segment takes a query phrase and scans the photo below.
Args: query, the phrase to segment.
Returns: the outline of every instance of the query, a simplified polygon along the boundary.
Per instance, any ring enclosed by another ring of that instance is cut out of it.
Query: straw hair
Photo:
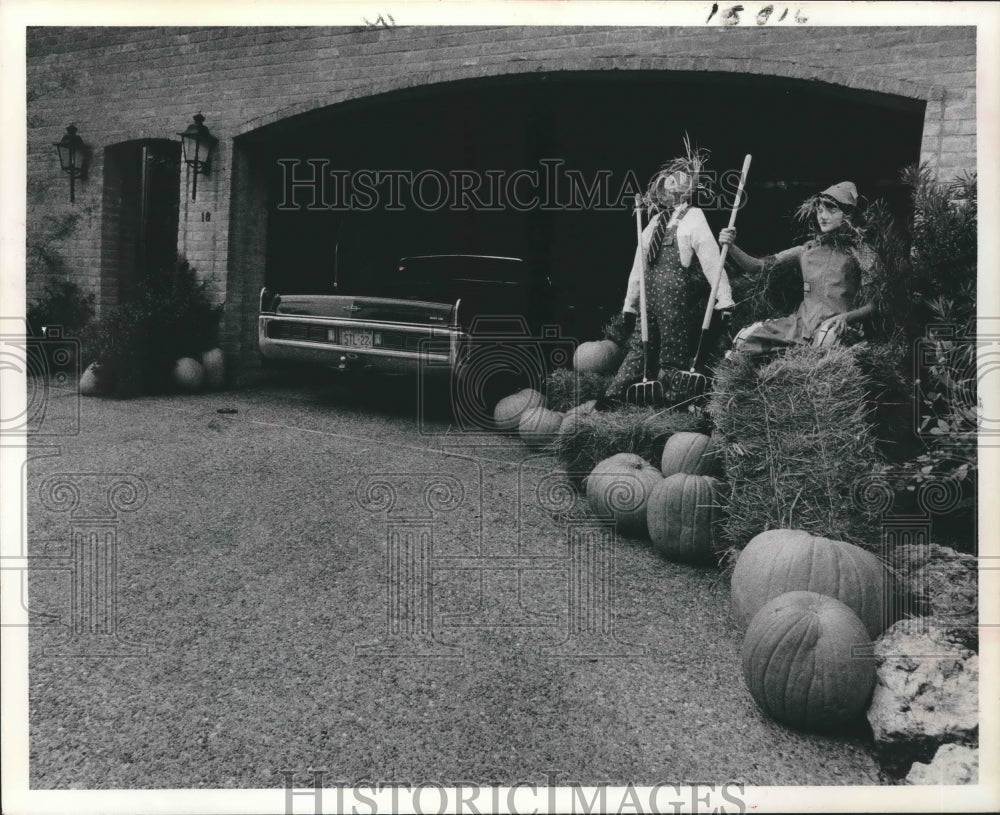
[[[707,180],[702,178],[702,173],[710,155],[710,151],[692,145],[689,135],[685,134],[683,141],[684,155],[673,159],[662,165],[650,180],[643,198],[643,205],[652,214],[669,209],[672,203],[664,196],[663,187],[667,180],[681,173],[688,175],[688,188],[684,195],[684,200],[690,201],[698,190],[707,190],[709,185]]]

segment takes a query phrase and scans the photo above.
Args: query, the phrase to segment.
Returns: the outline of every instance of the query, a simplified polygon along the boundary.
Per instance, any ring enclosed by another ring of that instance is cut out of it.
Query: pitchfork
[[[631,385],[626,392],[626,401],[632,404],[658,406],[664,403],[663,385],[657,380],[648,379],[648,364],[649,360],[648,343],[648,325],[645,282],[646,270],[646,253],[642,244],[642,197],[636,193],[635,200],[635,210],[640,262],[639,274],[640,316],[643,363],[643,381]]]
[[[704,340],[712,320],[714,307],[716,302],[719,284],[721,280],[729,247],[728,243],[721,249],[719,270],[712,285],[694,358],[689,371],[675,371],[671,377],[671,394],[681,403],[695,399],[705,393],[707,385],[707,376],[697,370],[700,365]],[[734,227],[739,206],[742,196],[752,157],[748,153],[745,157],[737,192],[728,224],[729,228]]]

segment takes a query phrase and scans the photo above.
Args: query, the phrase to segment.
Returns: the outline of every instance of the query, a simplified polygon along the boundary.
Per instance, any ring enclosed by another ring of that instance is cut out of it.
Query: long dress
[[[742,329],[734,339],[733,350],[750,355],[767,354],[786,348],[810,343],[817,329],[828,318],[851,311],[856,307],[858,293],[861,285],[862,271],[853,253],[842,247],[813,240],[802,245],[783,251],[767,261],[766,266],[797,262],[802,278],[803,300],[792,315],[756,322]]]

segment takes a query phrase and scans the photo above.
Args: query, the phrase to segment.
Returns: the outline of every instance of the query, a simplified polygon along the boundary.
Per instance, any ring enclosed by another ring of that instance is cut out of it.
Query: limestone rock
[[[941,744],[952,742],[973,743],[978,737],[978,656],[950,635],[947,622],[934,618],[916,618],[899,621],[875,642],[877,683],[867,715],[876,743],[876,752],[884,768],[892,774],[902,775],[913,761],[928,761]]]
[[[968,648],[978,651],[978,586],[977,559],[971,555],[960,553],[953,549],[934,544],[898,546],[892,553],[891,565],[898,578],[901,590],[907,598],[910,612],[934,617],[943,621],[950,637],[959,641]]]
[[[906,783],[916,785],[953,785],[978,783],[978,748],[956,744],[947,744],[940,747],[929,764],[915,763],[906,778]]]

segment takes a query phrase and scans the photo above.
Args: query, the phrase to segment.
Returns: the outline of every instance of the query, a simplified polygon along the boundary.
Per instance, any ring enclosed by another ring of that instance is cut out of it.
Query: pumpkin
[[[522,414],[519,424],[519,435],[526,445],[533,448],[541,448],[552,443],[558,434],[563,420],[563,413],[539,406],[525,410]]]
[[[86,368],[79,381],[79,393],[83,396],[97,396],[101,395],[102,389],[102,384],[98,376],[96,362]]]
[[[210,390],[217,390],[223,388],[225,381],[225,365],[224,354],[220,348],[213,348],[203,353],[201,357],[201,364],[204,370],[206,388]]]
[[[851,609],[835,598],[809,591],[792,591],[771,599],[751,618],[742,648],[742,671],[747,688],[760,708],[779,722],[804,730],[831,731],[851,722],[864,712],[876,681],[872,642],[863,623]]]
[[[693,432],[677,432],[668,438],[661,457],[661,471],[665,477],[678,473],[687,473],[701,475],[720,475],[722,471],[721,460],[721,451],[716,439],[704,434]]]
[[[494,422],[499,430],[508,432],[517,431],[521,416],[527,409],[544,405],[544,399],[541,393],[532,389],[522,389],[516,393],[501,399],[494,408]]]
[[[720,510],[717,494],[717,480],[711,477],[684,473],[676,473],[665,478],[654,487],[647,504],[646,517],[649,535],[655,549],[667,559],[694,563],[712,561],[717,551],[716,531]]]
[[[584,373],[611,374],[617,371],[624,357],[624,353],[619,345],[613,341],[608,339],[582,343],[575,349],[573,360],[573,367],[576,371]]]
[[[173,372],[173,380],[177,386],[186,391],[192,392],[200,389],[204,380],[204,370],[199,362],[191,358],[185,357],[179,359],[176,363]]]
[[[619,453],[599,462],[585,480],[585,491],[592,510],[599,516],[612,518],[619,533],[637,538],[646,534],[646,506],[653,490],[662,480],[659,470],[639,456],[631,453]]]
[[[887,575],[883,565],[874,555],[849,543],[818,537],[801,530],[778,529],[764,532],[754,537],[740,553],[731,578],[731,592],[738,618],[744,626],[763,605],[776,596],[795,590],[813,591],[833,597],[843,602],[860,617],[873,640],[881,634],[885,624]]]
[[[576,433],[581,419],[595,412],[596,400],[590,400],[567,410],[564,416],[559,431],[559,436],[570,436]]]

